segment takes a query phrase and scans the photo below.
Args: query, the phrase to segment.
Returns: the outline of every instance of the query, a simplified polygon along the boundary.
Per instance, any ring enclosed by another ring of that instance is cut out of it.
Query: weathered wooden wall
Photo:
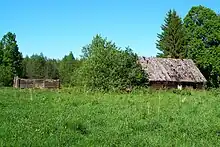
[[[190,89],[203,89],[204,87],[204,83],[200,83],[184,82],[174,82],[158,81],[150,81],[150,87],[157,89],[162,89],[164,88],[169,89],[178,88],[178,85],[180,85],[183,87],[181,88]]]
[[[58,79],[59,80],[47,79],[24,79],[16,77],[15,76],[14,81],[13,87],[18,88],[42,88],[40,89],[47,88],[60,88],[60,80]]]

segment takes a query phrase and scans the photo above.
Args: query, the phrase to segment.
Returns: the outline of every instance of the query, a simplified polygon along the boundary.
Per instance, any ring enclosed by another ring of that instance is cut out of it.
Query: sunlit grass
[[[0,146],[93,146],[184,146],[220,146],[220,93],[218,90],[212,91],[166,91],[154,91],[148,90],[142,91],[138,91],[128,94],[89,92],[77,89],[47,90],[29,90],[7,89],[0,89]]]

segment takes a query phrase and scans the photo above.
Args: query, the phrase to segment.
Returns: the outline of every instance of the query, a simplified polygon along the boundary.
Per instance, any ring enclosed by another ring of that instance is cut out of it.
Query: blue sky
[[[94,35],[99,34],[115,42],[119,46],[123,48],[129,45],[138,55],[145,56],[155,56],[158,51],[155,44],[157,39],[157,35],[160,31],[160,27],[164,20],[165,15],[169,9],[176,9],[181,17],[185,16],[192,6],[203,5],[212,9],[220,13],[220,0],[156,0],[0,0],[0,20],[1,18],[0,33],[1,38],[6,33],[10,31],[16,34],[20,51],[25,55],[30,55],[43,52],[45,55],[51,58],[60,58],[72,51],[77,58],[81,53],[81,48],[85,45],[90,43]]]

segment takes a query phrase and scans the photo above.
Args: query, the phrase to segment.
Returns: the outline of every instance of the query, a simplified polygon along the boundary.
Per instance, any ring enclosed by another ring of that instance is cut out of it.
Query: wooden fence
[[[58,79],[59,80],[47,79],[24,79],[16,77],[15,76],[14,81],[13,87],[18,88],[38,88],[42,89],[47,88],[49,89],[54,88],[60,88],[60,80]]]

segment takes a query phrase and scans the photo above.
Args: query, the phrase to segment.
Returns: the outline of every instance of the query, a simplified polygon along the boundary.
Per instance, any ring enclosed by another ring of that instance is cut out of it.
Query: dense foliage
[[[40,55],[36,54],[22,58],[21,54],[18,50],[14,34],[9,33],[3,37],[0,46],[0,68],[2,72],[0,74],[0,86],[11,86],[13,81],[13,76],[18,76],[24,78],[32,78],[37,79],[41,78],[60,79],[63,86],[85,86],[91,89],[109,90],[130,88],[136,86],[142,86],[147,84],[147,79],[139,64],[137,64],[137,55],[133,53],[131,49],[127,48],[124,50],[119,49],[114,43],[110,42],[98,35],[94,37],[92,43],[82,48],[83,55],[81,59],[76,59],[71,51],[68,55],[64,56],[62,60],[49,59],[41,53]]]
[[[82,61],[79,60],[74,57],[72,52],[70,52],[69,55],[65,56],[64,57],[60,63],[59,61],[59,66],[60,78],[62,82],[63,85],[66,86],[75,86],[76,84],[77,69],[80,67]]]
[[[1,65],[0,66],[0,86],[7,86],[12,85],[12,81],[13,77],[12,72],[13,72],[11,68],[9,66]]]
[[[208,81],[207,86],[212,87],[219,87],[220,81],[220,58],[219,60],[220,54],[220,18],[218,14],[209,8],[202,6],[196,6],[192,7],[186,16],[183,20],[183,24],[180,17],[176,15],[176,11],[169,11],[165,19],[165,23],[162,27],[162,33],[158,35],[159,41],[158,39],[157,48],[162,52],[157,56],[162,57],[185,58],[192,59],[194,61]]]
[[[123,89],[130,88],[143,85],[147,83],[147,79],[146,74],[142,71],[140,66],[137,62],[138,58],[136,54],[135,55],[129,47],[124,50],[122,50],[115,45],[115,43],[102,38],[99,34],[93,38],[93,39],[91,44],[82,49],[83,51],[85,60],[82,65],[79,71],[79,75],[78,79],[81,81],[83,85],[92,89],[110,90],[115,89]]]
[[[36,78],[34,79],[45,78],[58,79],[59,77],[58,65],[56,60],[52,59],[47,59],[42,53],[39,55],[35,54],[31,56],[30,57],[26,56],[23,61],[23,77],[26,78]]]
[[[186,34],[187,40],[187,57],[193,59],[199,67],[209,82],[208,84],[211,86],[218,87],[219,85],[219,81],[218,77],[220,73],[220,23],[220,19],[218,15],[212,10],[208,8],[202,6],[198,6],[196,7],[192,7],[184,19],[184,25],[187,35]]]
[[[1,70],[0,75],[0,85],[9,86],[13,84],[13,82],[12,81],[14,76],[21,76],[23,71],[22,70],[22,60],[23,60],[21,52],[19,52],[19,50],[16,39],[16,35],[10,32],[3,36],[3,37],[1,41],[0,42],[0,66]]]

